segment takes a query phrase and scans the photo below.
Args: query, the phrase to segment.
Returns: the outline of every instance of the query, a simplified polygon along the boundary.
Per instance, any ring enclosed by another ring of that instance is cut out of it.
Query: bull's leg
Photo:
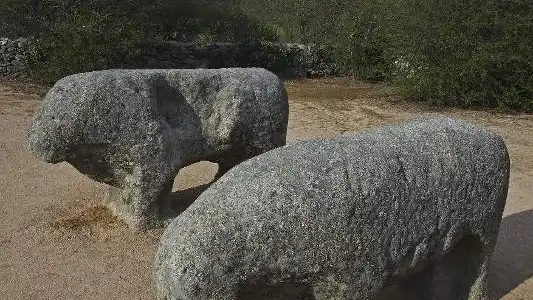
[[[357,277],[343,280],[340,282],[322,282],[321,286],[314,285],[313,289],[315,300],[328,300],[332,299],[339,300],[374,300],[378,298],[385,285],[381,277],[365,278]]]
[[[488,280],[487,282],[488,275],[489,263],[491,255],[487,254],[480,259],[480,263],[478,267],[477,275],[473,283],[470,287],[468,300],[482,300],[489,299],[488,292]]]
[[[420,272],[415,274],[408,278],[407,278],[400,283],[401,288],[407,292],[412,299],[421,300],[433,300],[433,280],[435,269],[434,264],[429,264]]]
[[[265,284],[252,284],[243,286],[237,290],[236,297],[234,298],[223,298],[226,299],[249,300],[318,300],[313,294],[311,287],[307,284],[301,283],[287,283],[269,284],[263,283]]]
[[[143,173],[141,176],[133,176],[125,182],[122,188],[110,187],[106,199],[106,203],[117,216],[121,217],[132,229],[141,230],[151,228],[163,226],[163,216],[167,213],[166,210],[169,207],[168,202],[168,197],[172,189],[173,179],[160,182],[153,177]]]
[[[470,236],[466,238],[461,242],[441,261],[437,264],[437,268],[435,274],[435,299],[442,300],[448,299],[467,300],[487,300],[487,279],[488,263],[491,251],[487,251],[480,241],[477,237]]]
[[[223,156],[213,161],[218,164],[218,169],[217,174],[216,174],[214,179],[217,180],[228,171],[236,165],[242,162],[248,158],[247,155],[242,152],[236,152],[238,151],[231,153]]]
[[[384,287],[380,285],[375,285],[373,286],[364,287],[360,287],[356,290],[354,289],[349,289],[342,293],[337,297],[332,299],[347,300],[375,300],[378,296],[380,292]],[[317,296],[316,300],[328,300],[332,298],[318,298]]]
[[[241,150],[235,151],[230,151],[226,154],[215,159],[212,161],[218,164],[218,171],[215,177],[215,180],[219,179],[223,175],[232,168],[238,164],[246,160],[261,154],[272,149],[259,149],[253,146],[249,146]]]
[[[233,167],[241,162],[242,161],[237,162],[233,160],[227,159],[223,160],[221,160],[217,162],[218,166],[218,170],[216,176],[215,174],[214,180],[218,180],[221,177],[228,171]]]

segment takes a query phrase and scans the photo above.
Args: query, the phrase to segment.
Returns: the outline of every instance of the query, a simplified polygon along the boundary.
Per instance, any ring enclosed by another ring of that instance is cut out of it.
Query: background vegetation
[[[292,0],[0,0],[0,36],[31,36],[39,39],[33,62],[34,77],[51,80],[74,72],[125,66],[138,55],[139,47],[143,42],[157,40],[174,40],[199,43],[220,42],[233,42],[251,45],[260,41],[293,42],[328,46],[330,57],[358,78],[374,81],[388,80],[396,85],[406,98],[441,105],[472,106],[533,111],[533,1],[527,0]]]

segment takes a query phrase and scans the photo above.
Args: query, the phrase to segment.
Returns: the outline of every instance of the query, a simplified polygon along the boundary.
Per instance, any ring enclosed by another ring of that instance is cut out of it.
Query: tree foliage
[[[135,60],[143,43],[156,40],[177,40],[185,42],[214,42],[219,41],[238,42],[273,40],[277,37],[275,33],[243,13],[228,0],[211,1],[207,0],[39,0],[0,0],[0,36],[15,37],[32,37],[38,40],[31,63],[33,76],[46,81],[52,81],[69,74],[100,69],[125,67]]]
[[[234,0],[66,0],[0,0],[0,35],[10,37],[30,36],[35,37],[48,36],[51,31],[79,15],[84,15],[90,21],[104,18],[114,22],[118,26],[125,21],[130,25],[134,23],[137,28],[141,30],[144,38],[177,39],[183,41],[194,41],[198,36],[209,35],[217,41],[221,41],[275,39],[275,35],[264,28],[256,21],[247,16],[236,6],[232,4]]]

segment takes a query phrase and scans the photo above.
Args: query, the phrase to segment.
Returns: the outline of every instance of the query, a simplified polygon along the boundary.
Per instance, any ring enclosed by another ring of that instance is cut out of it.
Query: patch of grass
[[[58,230],[62,229],[73,230],[80,230],[86,228],[91,229],[96,228],[100,228],[107,229],[115,227],[123,223],[115,216],[112,213],[107,207],[103,206],[94,206],[80,212],[77,215],[57,220],[50,223],[51,227]]]

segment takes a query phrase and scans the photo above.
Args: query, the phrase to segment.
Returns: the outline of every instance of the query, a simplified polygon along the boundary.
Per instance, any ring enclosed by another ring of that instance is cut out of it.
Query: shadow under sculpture
[[[264,69],[250,68],[246,69],[148,70],[110,70],[72,75],[58,81],[41,102],[36,112],[28,134],[29,148],[42,160],[50,163],[67,162],[92,179],[111,186],[105,203],[134,229],[144,229],[163,225],[165,220],[171,212],[168,198],[175,178],[181,168],[203,160],[219,163],[218,177],[235,165],[251,157],[278,147],[285,145],[288,116],[288,103],[286,91],[282,82],[276,75]]]
[[[154,278],[159,299],[187,300],[272,299],[375,299],[384,287],[399,284],[419,299],[487,300],[487,273],[490,257],[496,241],[507,194],[509,175],[509,158],[505,144],[499,136],[467,122],[439,117],[383,127],[352,135],[343,135],[332,139],[308,141],[283,147],[255,157],[236,166],[212,185],[186,210],[169,224],[161,239],[154,264]]]
[[[498,239],[491,263],[491,269],[489,273],[490,287],[493,296],[492,299],[500,299],[529,279],[533,276],[533,237],[530,232],[533,232],[533,210],[529,210],[506,216],[502,220]]]

